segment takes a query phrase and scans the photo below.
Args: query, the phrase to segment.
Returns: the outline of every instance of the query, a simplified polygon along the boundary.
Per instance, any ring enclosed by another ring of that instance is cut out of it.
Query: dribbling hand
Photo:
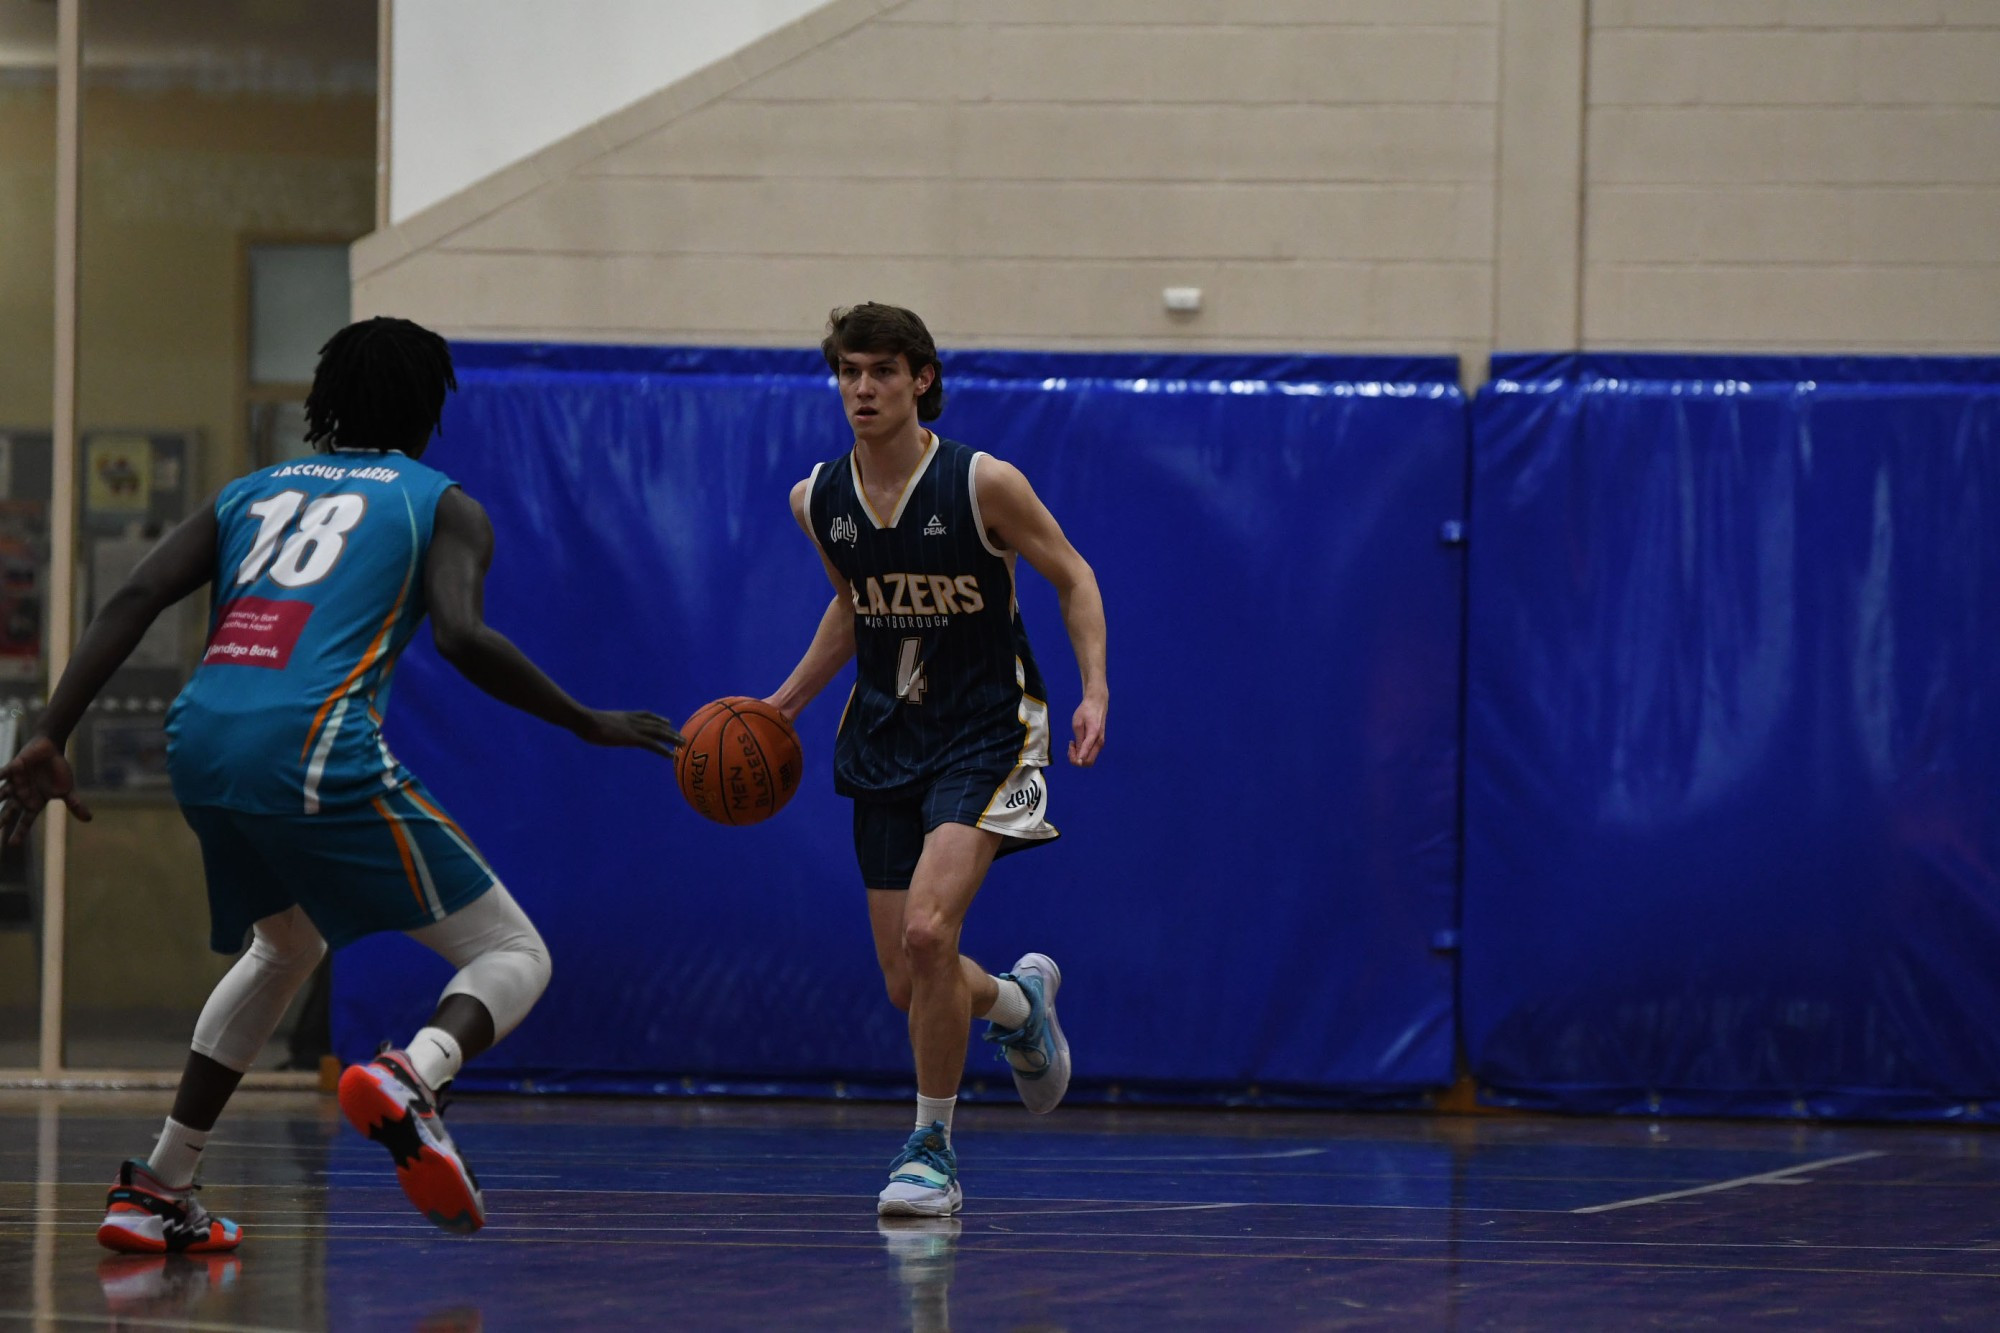
[[[1094,764],[1105,743],[1107,703],[1086,698],[1076,709],[1072,723],[1074,738],[1068,746],[1068,758],[1073,765],[1086,768]]]
[[[9,763],[0,768],[0,841],[17,845],[23,841],[28,830],[50,800],[61,799],[75,817],[88,823],[93,817],[88,807],[74,795],[74,772],[60,749],[45,737],[37,737],[28,742]]]
[[[580,739],[598,746],[642,748],[671,760],[677,747],[684,743],[684,738],[670,721],[651,712],[592,710],[588,719],[576,732]]]

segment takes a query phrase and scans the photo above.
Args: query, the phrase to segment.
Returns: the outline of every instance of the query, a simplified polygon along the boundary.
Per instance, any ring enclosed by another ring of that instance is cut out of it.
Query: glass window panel
[[[295,446],[285,403],[310,376],[317,349],[347,319],[346,245],[373,227],[376,113],[372,73],[376,0],[258,0],[258,4],[178,5],[93,1],[84,6],[83,224],[78,573],[83,607],[101,606],[137,556],[226,481]],[[201,853],[164,784],[163,711],[197,661],[206,633],[207,597],[196,595],[168,612],[166,630],[149,637],[91,709],[70,748],[98,817],[71,827],[65,985],[65,1063],[77,1069],[178,1069],[202,1003],[232,959],[211,952]],[[289,1020],[256,1064],[266,1070],[293,1058]]]
[[[254,468],[311,456],[314,451],[304,440],[307,427],[304,399],[290,399],[282,401],[262,401],[249,404],[250,461]]]
[[[48,509],[53,380],[55,149],[55,7],[32,0],[0,0],[0,753],[12,754],[22,719],[38,710],[45,686],[44,601],[48,576]],[[40,833],[24,849],[0,848],[0,1069],[31,1069],[39,1063],[40,977]]]
[[[350,306],[347,248],[343,245],[257,245],[250,249],[250,377],[253,384],[309,384],[320,348],[332,332],[347,323]]]

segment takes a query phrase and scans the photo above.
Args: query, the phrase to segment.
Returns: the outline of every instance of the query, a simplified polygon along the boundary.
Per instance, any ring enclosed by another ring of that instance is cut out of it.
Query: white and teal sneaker
[[[1056,1108],[1064,1097],[1071,1078],[1071,1052],[1056,1015],[1055,1001],[1062,977],[1055,961],[1041,953],[1028,953],[1017,961],[1012,972],[1002,975],[1020,985],[1030,1001],[1030,1016],[1020,1028],[1006,1030],[990,1024],[983,1038],[1000,1046],[1024,1105],[1033,1113],[1044,1114]]]
[[[914,1129],[900,1154],[891,1163],[889,1182],[878,1197],[878,1216],[949,1217],[962,1207],[962,1193],[958,1183],[955,1155],[948,1142],[948,1133],[940,1120],[928,1127]]]

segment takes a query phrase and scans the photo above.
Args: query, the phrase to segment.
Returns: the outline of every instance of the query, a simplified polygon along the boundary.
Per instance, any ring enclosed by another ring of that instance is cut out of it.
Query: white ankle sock
[[[147,1168],[162,1184],[174,1189],[186,1188],[192,1181],[210,1132],[194,1130],[169,1117],[148,1160]]]
[[[996,977],[997,995],[995,1002],[983,1017],[1004,1029],[1015,1029],[1025,1025],[1031,1014],[1031,1003],[1024,989],[1016,982],[1010,979]]]
[[[412,1065],[427,1087],[434,1092],[444,1083],[453,1079],[464,1063],[460,1044],[450,1033],[435,1027],[425,1027],[416,1034],[405,1049]]]
[[[941,1099],[929,1098],[919,1094],[917,1101],[917,1111],[916,1128],[927,1129],[935,1122],[942,1122],[948,1144],[957,1096]]]

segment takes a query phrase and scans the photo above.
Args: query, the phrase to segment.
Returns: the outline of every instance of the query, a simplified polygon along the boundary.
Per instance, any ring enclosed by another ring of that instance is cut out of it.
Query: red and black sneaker
[[[390,1050],[363,1065],[350,1066],[340,1078],[338,1099],[344,1115],[359,1133],[387,1148],[395,1161],[398,1180],[407,1197],[426,1218],[441,1229],[462,1234],[475,1233],[485,1222],[482,1191],[473,1173],[460,1155],[436,1108],[434,1095],[425,1085],[402,1050]]]
[[[235,1222],[211,1216],[195,1197],[196,1185],[175,1189],[163,1185],[144,1163],[129,1159],[121,1164],[116,1182],[107,1195],[107,1213],[97,1233],[98,1242],[109,1250],[132,1254],[213,1253],[235,1250],[243,1235]]]

